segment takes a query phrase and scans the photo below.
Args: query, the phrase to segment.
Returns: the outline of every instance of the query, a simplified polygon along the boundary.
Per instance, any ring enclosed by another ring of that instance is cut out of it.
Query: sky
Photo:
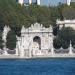
[[[65,3],[67,1],[65,0],[41,0],[41,5],[56,5],[60,2]],[[27,2],[29,0],[24,0]],[[37,0],[32,0],[35,2]]]
[[[41,0],[41,4],[46,5],[50,5],[48,4],[52,5],[56,5],[60,2],[65,3],[67,1],[65,0]]]

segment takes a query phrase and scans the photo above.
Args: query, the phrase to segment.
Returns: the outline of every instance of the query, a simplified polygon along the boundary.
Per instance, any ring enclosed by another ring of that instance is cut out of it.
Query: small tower
[[[71,0],[67,0],[67,5],[70,6]]]
[[[23,5],[24,1],[25,0],[18,0],[18,3],[22,5]]]

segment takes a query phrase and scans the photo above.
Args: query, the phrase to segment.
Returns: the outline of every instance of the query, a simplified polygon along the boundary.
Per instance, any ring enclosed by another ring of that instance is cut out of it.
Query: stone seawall
[[[0,59],[28,59],[41,58],[75,58],[75,54],[69,55],[71,54],[55,54],[53,55],[42,55],[29,57],[21,57],[17,55],[0,55]]]

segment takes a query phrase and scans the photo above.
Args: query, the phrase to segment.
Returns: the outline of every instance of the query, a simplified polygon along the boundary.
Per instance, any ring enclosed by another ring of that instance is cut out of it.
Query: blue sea
[[[75,75],[75,59],[31,59],[29,60],[0,60],[0,75]]]

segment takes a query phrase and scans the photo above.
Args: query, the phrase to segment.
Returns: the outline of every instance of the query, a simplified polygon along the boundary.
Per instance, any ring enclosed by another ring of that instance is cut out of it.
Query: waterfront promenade
[[[42,55],[37,55],[30,57],[21,57],[17,55],[13,55],[15,54],[11,55],[0,55],[0,59],[29,59],[42,58],[75,58],[75,53],[71,54],[54,54]]]

